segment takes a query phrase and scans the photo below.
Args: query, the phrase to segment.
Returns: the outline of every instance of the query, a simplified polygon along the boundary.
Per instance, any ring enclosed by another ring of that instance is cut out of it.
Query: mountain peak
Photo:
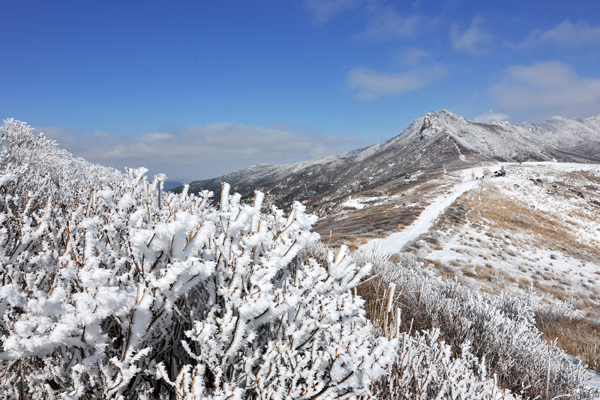
[[[404,184],[405,177],[420,173],[437,174],[441,171],[471,167],[482,162],[500,161],[504,162],[545,161],[579,162],[600,161],[600,124],[593,119],[579,120],[568,118],[555,118],[540,124],[488,124],[473,122],[444,109],[430,112],[414,121],[399,135],[384,142],[344,154],[324,157],[293,164],[281,165],[258,165],[209,180],[192,182],[189,191],[214,190],[218,196],[222,182],[228,182],[233,190],[247,197],[252,196],[257,188],[263,191],[281,204],[288,205],[295,201],[304,201],[314,212],[327,213],[331,205],[348,196],[370,191],[383,187],[389,188]]]
[[[451,120],[461,120],[466,121],[466,119],[445,109],[435,111],[431,111],[426,114],[424,118],[435,119],[446,121]]]
[[[448,125],[452,125],[458,122],[468,122],[464,118],[452,113],[445,109],[436,111],[432,111],[428,113],[423,117],[414,121],[418,123],[422,122],[422,123],[419,129],[419,137],[421,141],[426,138],[430,138],[447,131]]]

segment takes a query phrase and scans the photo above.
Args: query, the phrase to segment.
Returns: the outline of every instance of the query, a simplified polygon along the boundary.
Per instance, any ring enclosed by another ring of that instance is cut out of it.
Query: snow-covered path
[[[479,181],[470,180],[458,184],[453,187],[450,193],[440,197],[427,207],[414,222],[403,230],[395,233],[383,239],[374,239],[359,248],[364,251],[369,252],[379,246],[379,252],[382,254],[390,254],[398,252],[409,242],[413,240],[430,229],[435,219],[461,195],[475,187]]]

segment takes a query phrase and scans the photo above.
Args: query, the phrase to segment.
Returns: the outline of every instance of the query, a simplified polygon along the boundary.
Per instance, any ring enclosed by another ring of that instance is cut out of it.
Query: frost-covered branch
[[[194,196],[161,192],[163,176],[148,182],[145,169],[129,169],[125,175],[72,157],[41,136],[34,138],[28,126],[8,119],[1,131],[6,150],[0,172],[0,395],[5,399],[44,398],[164,398],[175,394],[180,398],[356,398],[370,395],[370,386],[394,359],[394,341],[374,337],[362,307],[363,301],[350,291],[369,271],[370,265],[357,266],[344,248],[320,261],[302,255],[303,248],[317,236],[309,230],[315,219],[297,202],[288,216],[273,206],[268,213],[261,212],[262,194],[258,193],[253,205],[241,204],[239,194],[230,195],[226,185],[218,209],[210,205],[211,192]]]

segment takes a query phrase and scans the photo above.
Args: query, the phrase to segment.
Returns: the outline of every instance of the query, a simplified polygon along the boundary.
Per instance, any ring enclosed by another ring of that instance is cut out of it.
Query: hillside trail
[[[433,201],[434,202],[424,209],[417,219],[410,225],[404,228],[402,231],[394,233],[387,237],[382,239],[374,239],[359,248],[361,250],[367,252],[377,251],[381,254],[392,254],[401,251],[405,245],[425,233],[433,226],[433,222],[451,205],[455,202],[456,199],[479,184],[480,180],[467,180],[459,183],[453,186],[451,190]]]

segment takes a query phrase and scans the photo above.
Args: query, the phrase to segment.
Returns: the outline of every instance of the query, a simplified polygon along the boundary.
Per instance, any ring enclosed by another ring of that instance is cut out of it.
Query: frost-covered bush
[[[398,340],[399,344],[393,364],[387,367],[385,375],[372,385],[372,391],[377,398],[391,400],[402,399],[437,400],[448,399],[477,400],[520,399],[521,395],[513,394],[509,389],[501,389],[496,375],[488,375],[485,360],[478,359],[471,351],[471,344],[467,341],[463,342],[457,352],[442,340],[439,329],[434,328],[420,331],[413,330],[411,325],[409,332],[401,332],[401,310],[394,307],[398,299],[407,288],[384,279],[388,275],[380,269],[382,265],[391,266],[387,257],[368,257],[377,265],[380,276],[376,274],[361,282],[359,289],[362,294],[366,296],[366,310],[378,333]],[[313,242],[305,250],[310,256],[322,259],[327,253],[327,248],[319,242]]]
[[[429,331],[416,332],[414,337],[405,332],[400,337],[400,347],[395,363],[387,368],[387,372],[373,387],[373,391],[378,398],[391,400],[404,399],[427,400],[431,399],[492,400],[502,399],[509,400],[521,398],[514,395],[508,390],[502,390],[498,387],[495,376],[486,376],[485,364],[476,358],[470,351],[468,342],[464,343],[458,356],[454,355],[450,346],[439,339],[439,330],[434,329]]]
[[[439,329],[440,335],[451,347],[455,353],[460,353],[464,345],[468,342],[472,354],[482,361],[487,371],[495,376],[500,386],[527,397],[554,398],[558,396],[569,396],[575,399],[592,399],[599,395],[584,385],[586,371],[584,366],[556,347],[542,340],[536,325],[531,293],[519,298],[506,295],[490,296],[469,289],[455,281],[443,281],[422,268],[417,258],[409,254],[401,254],[398,262],[391,262],[386,259],[369,254],[364,254],[356,258],[362,262],[370,261],[374,264],[373,272],[378,278],[368,283],[377,293],[393,282],[396,286],[395,305],[401,308],[404,330]]]
[[[114,169],[101,166],[73,156],[65,150],[59,148],[55,142],[46,138],[42,133],[36,136],[32,134],[32,128],[22,122],[8,118],[0,128],[1,141],[0,146],[0,171],[3,165],[8,164],[4,174],[17,173],[21,179],[25,179],[36,185],[43,185],[45,189],[51,191],[45,194],[59,198],[68,196],[72,200],[81,193],[81,188],[87,184],[101,185],[123,180],[123,174]]]
[[[73,158],[42,137],[34,137],[28,126],[8,119],[2,129],[2,158],[0,173],[0,399],[182,398],[191,399],[210,398],[219,399],[356,398],[370,395],[370,386],[394,359],[394,341],[375,336],[362,308],[363,301],[350,290],[370,271],[370,265],[357,266],[343,248],[318,260],[302,255],[302,249],[317,236],[309,231],[314,220],[300,203],[295,204],[287,217],[273,206],[266,214],[261,212],[262,195],[258,192],[253,205],[240,204],[240,195],[230,195],[225,184],[218,207],[209,205],[210,192],[196,196],[162,193],[160,178],[148,183],[144,169],[128,170],[126,175]]]

